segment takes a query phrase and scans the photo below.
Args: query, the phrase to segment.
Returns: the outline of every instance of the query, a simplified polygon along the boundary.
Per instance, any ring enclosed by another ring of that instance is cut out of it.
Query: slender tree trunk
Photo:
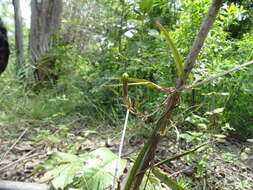
[[[20,4],[20,0],[13,0],[12,2],[14,7],[15,21],[15,38],[16,56],[16,69],[17,73],[20,73],[23,63],[24,60],[23,59],[24,54],[23,43],[23,23],[21,11]]]
[[[150,138],[150,144],[146,153],[144,157],[140,168],[132,186],[132,190],[138,190],[144,176],[146,169],[149,168],[154,158],[156,149],[158,144],[162,137],[162,133],[169,124],[169,119],[173,111],[177,106],[181,93],[180,91],[177,91],[168,97],[167,108],[158,121],[156,128],[152,134]],[[212,4],[209,10],[205,19],[195,40],[192,48],[189,54],[186,59],[184,69],[184,77],[179,77],[175,85],[175,89],[179,89],[184,85],[188,79],[189,74],[194,66],[199,53],[202,47],[210,29],[215,20],[217,14],[222,4],[222,0],[213,0]]]
[[[36,67],[37,61],[39,61],[43,55],[49,51],[52,48],[53,44],[53,37],[59,28],[61,23],[62,5],[62,0],[32,0],[31,3],[31,23],[29,41],[29,60],[30,64],[34,67]]]

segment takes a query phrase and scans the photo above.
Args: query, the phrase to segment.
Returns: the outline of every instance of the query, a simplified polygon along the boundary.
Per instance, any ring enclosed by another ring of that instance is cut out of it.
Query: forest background
[[[29,128],[33,140],[54,143],[58,143],[71,138],[82,136],[98,135],[100,144],[106,138],[106,144],[110,145],[108,139],[116,144],[119,140],[125,118],[126,110],[122,96],[122,86],[119,85],[123,73],[127,72],[132,82],[145,84],[129,86],[129,93],[134,114],[130,114],[127,136],[129,144],[142,144],[152,131],[159,116],[163,110],[161,106],[167,94],[161,94],[153,84],[158,84],[163,88],[172,88],[178,75],[173,56],[165,40],[156,23],[158,21],[166,28],[183,58],[187,56],[190,51],[196,35],[210,5],[211,0],[181,1],[174,1],[156,0],[152,1],[96,0],[71,0],[62,2],[62,8],[59,13],[60,17],[59,25],[51,37],[50,46],[45,46],[44,42],[38,41],[41,45],[35,54],[31,51],[33,20],[23,25],[23,50],[22,61],[18,61],[18,57],[15,53],[15,36],[14,15],[11,1],[3,0],[0,5],[1,16],[9,32],[9,41],[12,52],[7,71],[1,75],[0,81],[1,96],[0,109],[1,141],[9,141],[17,138],[24,129]],[[220,77],[196,87],[183,93],[171,119],[173,129],[166,135],[177,143],[177,147],[172,146],[177,152],[213,140],[223,143],[234,141],[242,143],[252,141],[253,135],[253,70],[252,65]],[[208,77],[228,70],[253,59],[253,4],[251,0],[225,0],[212,28],[198,57],[196,65],[189,77],[189,84],[199,81],[203,81]],[[204,178],[204,169],[210,161],[197,160],[196,155],[188,158],[187,163],[194,160],[199,168],[199,175]],[[178,181],[184,187],[190,188],[197,182],[191,179],[185,179],[181,177]],[[236,183],[236,188],[250,189],[250,183],[245,179]],[[64,151],[77,151],[77,145],[74,139]],[[240,146],[240,153],[250,154],[249,149]],[[234,159],[238,157],[238,151],[235,156],[228,157]],[[151,2],[150,6],[142,2]],[[22,8],[20,12],[28,12]]]

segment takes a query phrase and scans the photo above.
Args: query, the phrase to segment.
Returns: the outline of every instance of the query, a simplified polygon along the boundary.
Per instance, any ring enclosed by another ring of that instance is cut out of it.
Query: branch
[[[249,62],[245,63],[241,65],[236,66],[233,68],[223,72],[219,73],[215,75],[210,76],[206,79],[202,81],[198,82],[194,82],[194,83],[190,85],[185,87],[184,90],[186,90],[194,88],[203,84],[207,83],[216,79],[230,73],[238,70],[242,68],[243,67],[253,64],[253,60],[252,60]]]
[[[28,130],[30,128],[26,128],[18,138],[9,149],[5,152],[3,156],[1,157],[0,162],[1,164],[1,161],[5,159],[5,158],[8,154],[16,145],[18,143]]]
[[[202,47],[203,47],[204,41],[206,38],[211,27],[215,20],[217,14],[222,4],[222,0],[213,0],[212,4],[207,14],[198,34],[197,37],[196,37],[193,45],[191,51],[187,57],[186,60],[185,68],[184,69],[185,73],[189,73],[192,69],[194,66],[196,60]]]

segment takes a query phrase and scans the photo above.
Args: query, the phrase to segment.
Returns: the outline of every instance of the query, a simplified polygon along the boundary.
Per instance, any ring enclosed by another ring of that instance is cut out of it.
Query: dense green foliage
[[[125,112],[125,104],[132,104],[137,117],[130,116],[129,129],[137,136],[148,136],[164,108],[161,106],[167,94],[156,89],[171,89],[178,76],[183,77],[183,60],[188,55],[196,35],[210,4],[210,0],[106,0],[65,0],[61,29],[58,36],[55,36],[55,48],[51,50],[44,57],[55,57],[55,65],[52,72],[59,78],[55,81],[28,81],[25,75],[33,69],[28,62],[28,54],[24,64],[23,79],[16,75],[15,66],[13,24],[7,22],[13,16],[8,13],[9,2],[3,3],[4,11],[3,16],[9,30],[9,36],[12,52],[10,63],[7,71],[0,77],[0,117],[1,133],[6,130],[11,131],[11,137],[15,135],[21,123],[29,123],[35,130],[39,128],[38,136],[34,140],[63,141],[74,134],[70,130],[84,133],[82,126],[104,132],[109,128],[118,139],[116,127],[123,123]],[[249,66],[216,79],[183,93],[178,106],[173,113],[171,128],[177,129],[166,135],[173,136],[176,132],[177,142],[186,142],[188,150],[190,144],[201,144],[208,139],[215,139],[222,142],[225,137],[234,137],[245,140],[253,137],[253,65]],[[204,80],[209,76],[228,70],[253,59],[253,5],[251,0],[226,0],[222,7],[219,15],[207,38],[191,74],[189,84]],[[110,162],[116,162],[116,156],[107,149],[103,148],[77,156],[58,152],[53,154],[41,168],[52,170],[54,174],[53,185],[63,188],[68,186],[101,189],[112,184],[114,166]],[[185,188],[189,189],[195,187],[195,181],[187,178],[175,182],[154,168],[150,173],[147,182],[147,189],[163,189],[164,184],[175,185],[175,189]],[[206,177],[202,169],[210,167],[207,156],[199,157],[193,154],[193,150],[172,158],[174,160],[186,156],[187,161],[196,162],[197,174],[199,178]],[[138,85],[128,86],[131,99],[123,100],[122,95],[121,77],[123,73],[128,73],[129,82],[146,83],[145,85]],[[83,168],[83,163],[94,159],[101,159],[100,166]],[[82,185],[84,176],[95,180]],[[28,27],[25,31],[26,49],[28,45]],[[120,174],[126,164],[123,159]],[[53,131],[59,132],[59,136],[55,137]],[[98,178],[92,176],[98,172]]]
[[[49,54],[57,57],[57,68],[55,72],[59,75],[59,79],[53,88],[44,88],[37,92],[25,88],[16,80],[11,67],[7,74],[1,78],[2,115],[9,115],[8,112],[25,115],[29,118],[46,119],[56,117],[60,118],[81,113],[88,113],[113,123],[122,117],[121,94],[121,88],[106,88],[101,85],[113,83],[108,78],[121,76],[126,71],[130,77],[149,80],[164,87],[171,87],[177,77],[173,60],[165,41],[154,21],[160,21],[163,26],[170,30],[170,34],[174,40],[176,45],[183,56],[188,54],[195,36],[209,5],[210,0],[192,1],[182,1],[181,5],[170,1],[154,1],[151,7],[146,7],[133,1],[69,1],[63,15],[63,38],[59,38],[59,47]],[[253,111],[252,78],[253,80],[252,67],[250,67],[215,80],[191,92],[185,93],[181,100],[181,104],[175,115],[177,115],[175,123],[188,126],[193,125],[186,118],[193,117],[193,114],[208,120],[207,125],[204,130],[214,129],[219,132],[228,127],[237,130],[231,133],[240,134],[242,138],[251,136],[253,127],[252,117]],[[239,3],[226,2],[222,9],[220,15],[207,40],[191,76],[191,81],[201,80],[212,74],[224,71],[234,66],[251,60],[253,56],[252,22],[250,18],[253,14],[249,7],[251,2],[244,1]],[[144,87],[130,87],[130,95],[135,98],[132,101],[139,105],[140,112],[151,112],[163,99],[156,90]],[[12,103],[19,97],[25,100],[21,103],[14,107]],[[224,108],[221,113],[212,115],[208,114],[218,108]],[[70,5],[78,14],[70,13],[68,8]],[[84,9],[79,9],[81,3],[85,5]],[[79,12],[88,12],[83,15]],[[203,130],[201,127],[195,130]],[[192,109],[188,110],[193,105]]]
[[[176,75],[174,63],[172,57],[168,56],[168,49],[164,40],[160,34],[158,29],[154,22],[157,20],[172,30],[171,34],[182,55],[187,55],[191,47],[195,35],[209,4],[209,0],[201,1],[185,1],[179,6],[172,2],[155,1],[153,7],[149,10],[143,10],[133,3],[119,2],[114,1],[115,9],[110,9],[114,14],[112,15],[116,24],[112,25],[106,22],[110,28],[106,33],[101,33],[104,41],[100,46],[101,50],[92,55],[90,60],[94,66],[90,68],[95,78],[89,78],[92,88],[96,89],[98,100],[104,97],[108,97],[103,102],[104,107],[113,105],[117,109],[119,108],[116,104],[121,101],[115,101],[115,97],[119,97],[121,93],[118,89],[99,89],[97,84],[105,83],[107,77],[119,77],[123,72],[127,71],[130,77],[142,78],[156,83],[165,87],[170,87],[174,82]],[[181,113],[194,104],[198,109],[193,113],[204,117],[210,121],[205,130],[213,129],[217,132],[228,126],[237,130],[235,133],[248,136],[252,135],[252,122],[251,118],[253,110],[252,103],[252,95],[251,84],[252,76],[251,67],[218,79],[190,93],[185,94],[181,101],[181,105],[176,114]],[[244,27],[243,22],[250,19],[251,12],[238,4],[228,4],[223,6],[219,17],[208,38],[205,46],[203,50],[191,77],[192,81],[197,80],[202,80],[206,77],[212,74],[224,71],[238,64],[246,62],[252,59],[252,37],[250,29],[246,30],[240,29],[243,33],[242,38],[233,38],[235,34],[231,28],[233,26]],[[152,89],[131,87],[130,90],[133,97],[136,97],[136,101],[140,101],[142,111],[152,110],[162,97],[158,96],[158,92]],[[224,108],[223,112],[216,116],[208,116],[207,112],[211,112],[218,108]],[[183,120],[175,121],[184,125],[188,123]],[[174,15],[172,20],[167,19],[169,13]],[[185,113],[182,117],[187,118],[189,114]],[[111,107],[108,107],[106,113],[110,112]],[[247,21],[249,29],[252,25]],[[108,20],[112,20],[109,16]]]

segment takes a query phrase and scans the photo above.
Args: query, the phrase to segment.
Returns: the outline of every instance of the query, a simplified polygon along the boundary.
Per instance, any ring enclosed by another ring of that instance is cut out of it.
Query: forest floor
[[[10,136],[11,130],[7,127],[1,126],[0,151],[1,149],[0,160],[0,179],[5,180],[21,181],[43,183],[48,183],[52,178],[52,173],[35,169],[46,160],[50,154],[56,151],[69,152],[77,154],[81,151],[90,151],[102,147],[107,147],[116,153],[119,145],[119,135],[113,138],[110,138],[115,131],[111,129],[100,131],[91,130],[86,128],[80,124],[72,130],[65,129],[51,131],[45,129],[45,126],[37,128],[31,127],[25,122],[19,130],[16,136]],[[244,151],[253,147],[249,143],[241,142],[235,139],[224,139],[222,142],[212,141],[211,148],[207,148],[193,154],[193,156],[188,156],[172,162],[167,165],[163,165],[162,169],[171,177],[177,180],[182,179],[193,182],[188,187],[188,189],[198,189],[192,184],[198,184],[198,186],[206,189],[221,190],[230,190],[234,189],[239,190],[253,190],[253,166],[246,163],[247,159],[243,158]],[[156,161],[160,161],[169,157],[171,157],[195,147],[200,144],[191,143],[184,141],[176,141],[177,138],[172,136],[165,136],[159,146],[157,153]],[[144,135],[135,135],[127,135],[123,151],[123,157],[127,159],[131,162],[136,154],[140,149],[145,141]]]

